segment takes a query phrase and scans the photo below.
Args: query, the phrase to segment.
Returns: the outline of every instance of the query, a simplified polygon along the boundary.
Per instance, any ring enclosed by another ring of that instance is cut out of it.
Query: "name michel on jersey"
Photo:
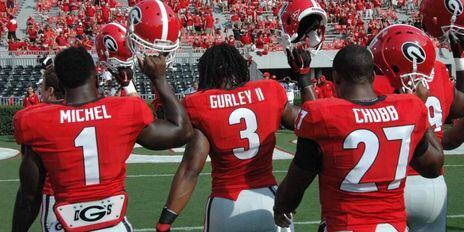
[[[242,91],[235,93],[226,94],[212,95],[209,97],[210,101],[210,105],[212,109],[221,108],[225,108],[239,106],[253,103],[252,96],[254,94],[255,94],[258,101],[259,102],[266,100],[265,99],[262,91],[261,88],[254,88],[256,89]]]
[[[75,109],[61,110],[60,113],[60,123],[70,123],[81,122],[99,120],[105,119],[109,119],[112,117],[107,112],[105,105],[100,105],[102,106],[97,106],[89,108],[81,109]]]
[[[386,122],[395,121],[399,119],[397,111],[395,107],[393,106],[387,106],[385,107],[369,109],[361,109],[353,108],[353,112],[356,120],[356,123],[369,123]]]

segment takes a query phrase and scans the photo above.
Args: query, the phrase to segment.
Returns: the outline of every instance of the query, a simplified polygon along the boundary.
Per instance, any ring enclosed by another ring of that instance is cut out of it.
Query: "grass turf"
[[[157,219],[166,199],[173,176],[154,176],[160,174],[174,174],[178,164],[128,164],[127,188],[130,198],[128,210],[128,218],[136,229],[152,228]],[[16,193],[19,181],[1,181],[1,180],[18,179],[18,170],[20,158],[16,158],[0,161],[0,226],[0,231],[10,231],[11,227],[12,212]],[[464,156],[446,156],[446,165],[459,165],[447,167],[445,176],[448,187],[448,215],[464,215],[464,198],[462,198],[462,191],[464,171]],[[192,198],[184,211],[175,222],[174,227],[200,227],[203,222],[204,208],[211,185],[211,177],[206,174],[201,176]],[[303,222],[307,224],[296,224],[296,231],[316,231],[318,225],[306,223],[318,220],[320,208],[318,201],[317,183],[314,184],[308,189],[295,217],[295,222]],[[295,138],[292,132],[283,131],[277,134],[278,147],[293,153],[296,146],[288,142]],[[448,218],[448,231],[464,231],[464,216],[452,218]],[[289,159],[280,161],[274,161],[274,171],[286,171],[290,163]],[[19,148],[10,137],[0,137],[0,147]],[[140,148],[136,148],[133,153],[142,154],[175,154],[171,152],[153,152]],[[274,174],[279,181],[285,176],[285,172],[278,172]],[[30,231],[40,231],[37,219]],[[205,174],[211,171],[209,163],[205,168]]]

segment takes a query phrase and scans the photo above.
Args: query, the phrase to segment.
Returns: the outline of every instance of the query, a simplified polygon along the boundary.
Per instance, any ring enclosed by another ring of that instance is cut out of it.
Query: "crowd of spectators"
[[[278,13],[285,0],[165,0],[178,15],[183,27],[182,44],[191,46],[195,49],[206,49],[211,46],[225,42],[248,51],[254,51],[262,55],[282,49],[277,36],[280,25]],[[11,51],[55,51],[71,45],[82,45],[91,51],[93,47],[93,39],[100,26],[113,21],[125,24],[125,17],[127,9],[120,6],[117,0],[36,0],[36,13],[41,16],[38,23],[31,16],[27,21],[26,37],[19,40],[14,32],[18,28],[14,16],[17,9],[8,7],[11,0],[0,0],[0,13],[2,17],[0,28],[5,28],[9,35],[3,37],[8,39],[7,47]],[[333,35],[324,45],[322,49],[339,49],[348,44],[355,44],[366,45],[380,30],[393,23],[398,23],[397,10],[402,8],[412,15],[408,23],[415,25],[419,21],[414,9],[418,8],[416,0],[318,0],[321,6],[328,14],[328,20],[333,30],[327,32]],[[60,9],[58,15],[51,16],[49,12],[56,8]],[[134,5],[140,0],[128,0],[129,7]]]
[[[26,25],[26,33],[25,38],[18,39],[16,36],[8,36],[7,46],[9,51],[56,51],[69,46],[76,45],[80,45],[85,47],[90,51],[93,47],[93,40],[100,27],[107,23],[116,21],[121,23],[125,23],[126,9],[119,8],[119,3],[115,0],[86,0],[82,1],[74,0],[37,0],[36,5],[37,14],[41,17],[28,17]],[[56,6],[59,10],[57,15],[50,15],[49,12]],[[11,15],[12,21],[15,16]]]

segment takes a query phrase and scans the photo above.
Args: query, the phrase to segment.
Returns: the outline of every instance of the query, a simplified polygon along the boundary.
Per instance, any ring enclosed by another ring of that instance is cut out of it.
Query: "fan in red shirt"
[[[17,23],[14,17],[15,16],[10,16],[10,20],[8,22],[6,26],[8,31],[8,39],[10,39],[12,38],[16,40],[17,39],[16,34],[17,26],[18,28]]]
[[[156,57],[145,56],[143,61],[139,62],[141,71],[147,75],[162,97],[166,112],[165,116],[167,120],[153,120],[152,112],[141,98],[129,97],[112,97],[98,98],[96,73],[93,58],[82,48],[67,48],[56,56],[54,64],[60,84],[65,88],[66,101],[58,104],[49,104],[20,111],[14,116],[15,136],[18,143],[25,146],[20,172],[21,184],[15,206],[13,221],[13,231],[27,231],[38,214],[41,199],[40,195],[46,171],[49,175],[56,200],[54,211],[66,231],[97,231],[103,229],[107,231],[133,231],[125,216],[128,198],[125,190],[126,162],[136,142],[149,149],[166,149],[172,146],[180,146],[189,140],[192,133],[191,125],[185,112],[170,88],[165,78],[166,62],[164,56]],[[89,214],[84,212],[96,209],[104,209],[104,214]]]
[[[111,12],[109,7],[106,4],[101,7],[101,12],[103,23],[108,23],[110,20],[110,14]]]
[[[288,227],[292,214],[300,203],[306,189],[317,175],[319,179],[319,189],[323,224],[319,231],[353,231],[360,232],[383,231],[406,231],[406,213],[404,205],[404,190],[407,168],[409,163],[425,177],[435,177],[440,175],[444,157],[440,144],[428,125],[427,111],[421,99],[411,94],[378,96],[372,88],[374,63],[371,53],[364,47],[356,45],[349,45],[338,52],[333,61],[334,77],[338,98],[333,98],[304,103],[299,116],[295,121],[295,132],[298,137],[296,154],[285,178],[277,190],[275,206],[275,221],[278,226]],[[417,92],[422,99],[426,99],[426,91],[422,90]]]
[[[321,75],[317,80],[315,88],[316,88],[317,92],[318,99],[336,97],[335,88],[333,82],[330,81],[326,79],[327,78],[323,75]]]
[[[24,97],[23,102],[23,106],[26,107],[27,107],[39,104],[40,102],[38,97],[35,93],[32,87],[28,87],[26,96]]]

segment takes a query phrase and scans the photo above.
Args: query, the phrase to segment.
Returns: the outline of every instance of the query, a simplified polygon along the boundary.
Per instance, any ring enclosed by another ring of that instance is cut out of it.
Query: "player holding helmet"
[[[104,65],[107,69],[117,80],[127,95],[137,95],[137,93],[132,80],[133,75],[134,57],[127,44],[126,36],[127,32],[125,27],[117,23],[109,23],[102,27],[95,40],[95,46],[100,63]]]
[[[369,46],[372,53],[378,70],[389,79],[390,83],[398,92],[402,89],[406,92],[415,92],[420,83],[428,88],[429,94],[425,103],[428,109],[428,121],[439,139],[443,139],[443,124],[447,118],[462,117],[462,112],[455,109],[464,103],[464,94],[455,89],[444,64],[436,60],[435,48],[432,41],[425,33],[414,27],[406,25],[392,25],[379,33],[372,41]],[[427,179],[422,177],[413,169],[409,167],[405,193],[406,207],[408,215],[408,226],[411,231],[444,231],[446,227],[447,195],[447,189],[445,181],[442,175],[434,179]]]
[[[273,231],[277,230],[272,217],[273,213],[272,208],[276,182],[272,172],[272,156],[275,145],[275,133],[281,121],[288,128],[292,129],[299,108],[287,103],[285,90],[276,81],[268,80],[250,82],[246,61],[234,47],[224,44],[209,48],[200,59],[199,65],[200,79],[198,92],[187,96],[183,101],[195,128],[194,139],[187,145],[184,157],[176,173],[167,202],[156,227],[157,231],[170,231],[171,225],[187,203],[197,182],[198,176],[202,169],[209,153],[212,160],[213,172],[212,192],[207,204],[204,227],[204,231]],[[298,80],[303,93],[303,101],[314,98],[309,76],[311,57],[310,52],[299,49],[287,50],[288,62],[293,72],[293,77]],[[316,13],[312,11],[314,5],[301,4],[304,0],[293,1],[294,6],[300,6],[301,16],[306,19]],[[318,16],[318,21],[309,28],[304,25],[300,27],[301,33],[290,41],[295,43],[318,26],[322,17]],[[288,8],[296,12],[296,7]],[[295,27],[300,23],[297,18]]]
[[[136,4],[129,13],[128,18],[128,23],[127,27],[128,31],[127,36],[127,41],[129,48],[135,56],[140,54],[151,55],[157,55],[162,54],[166,57],[166,61],[168,65],[174,61],[175,55],[175,51],[179,48],[180,42],[180,24],[176,13],[166,4],[158,0],[145,0]]]

